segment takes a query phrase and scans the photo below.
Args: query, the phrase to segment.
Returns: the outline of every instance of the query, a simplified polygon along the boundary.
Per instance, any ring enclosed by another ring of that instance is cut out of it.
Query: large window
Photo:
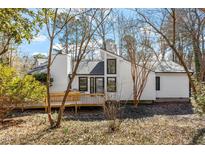
[[[86,77],[79,77],[79,91],[88,91],[88,78]]]
[[[116,92],[116,77],[107,77],[107,92]]]
[[[98,93],[104,93],[104,77],[96,77],[95,80],[95,92]]]
[[[156,79],[156,90],[159,91],[160,89],[160,77],[157,76]]]
[[[107,59],[107,74],[116,74],[116,59]]]

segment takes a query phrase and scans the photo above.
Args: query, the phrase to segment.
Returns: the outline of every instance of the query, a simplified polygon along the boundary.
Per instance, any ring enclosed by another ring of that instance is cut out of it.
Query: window
[[[87,79],[88,81],[87,77],[79,77],[79,91],[87,91],[88,89],[88,82]]]
[[[107,77],[107,92],[116,92],[116,77]]]
[[[104,93],[104,77],[96,77],[95,80],[95,92],[98,93]]]
[[[160,89],[160,77],[156,77],[156,90],[159,91]]]
[[[95,82],[94,77],[91,77],[90,80],[90,93],[94,93],[95,91],[94,86],[95,88],[94,84],[95,86],[94,80]]]
[[[107,59],[107,74],[116,74],[116,59]]]

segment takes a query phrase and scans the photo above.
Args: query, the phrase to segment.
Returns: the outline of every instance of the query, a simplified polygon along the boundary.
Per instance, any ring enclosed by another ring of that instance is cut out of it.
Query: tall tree
[[[185,26],[183,26],[187,29],[191,39],[191,41],[194,57],[195,67],[196,75],[198,80],[201,81],[205,78],[205,55],[204,46],[205,42],[204,42],[205,24],[205,14],[200,12],[198,9],[186,9],[185,12],[186,12],[186,16],[184,16],[181,18]]]
[[[166,34],[165,32],[160,29],[159,28],[156,23],[156,20],[155,22],[151,20],[151,18],[144,13],[138,10],[136,10],[136,11],[140,18],[141,17],[143,22],[144,22],[153,28],[158,34],[162,36],[165,41],[166,41],[168,45],[173,51],[175,53],[181,64],[184,68],[187,75],[189,79],[190,83],[191,86],[195,97],[196,97],[196,88],[193,80],[192,79],[191,73],[190,73],[185,61],[183,57],[180,53],[180,51],[176,48],[172,38],[170,41],[170,39]],[[175,22],[177,21],[173,19],[173,29],[175,25],[176,27],[176,23],[174,23]]]
[[[92,46],[94,34],[95,34],[97,30],[100,26],[110,14],[110,10],[104,17],[104,18],[99,19],[100,22],[96,23],[97,14],[100,9],[92,9],[92,10],[79,16],[80,21],[79,26],[81,27],[81,31],[76,36],[76,55],[77,53],[74,65],[72,70],[72,74],[67,86],[64,97],[63,98],[62,103],[59,110],[58,117],[56,124],[56,127],[60,127],[61,123],[61,120],[63,115],[65,103],[67,98],[70,91],[70,88],[75,77],[78,69],[78,67],[82,59],[90,52],[89,47],[90,46]]]
[[[23,40],[25,40],[29,42],[37,33],[39,30],[38,24],[40,26],[41,24],[40,19],[37,12],[36,14],[36,12],[29,9],[20,8],[16,9],[12,8],[13,9],[6,8],[4,9],[0,9],[0,26],[1,24],[0,33],[0,55],[2,55],[8,51],[9,49],[9,45],[12,44],[18,44],[22,43]]]
[[[149,73],[151,72],[155,63],[151,62],[152,57],[153,59],[153,54],[150,53],[147,49],[147,42],[144,42],[144,47],[142,51],[141,52],[137,52],[136,49],[136,43],[135,38],[129,35],[124,36],[124,40],[126,43],[127,50],[128,54],[131,64],[131,73],[133,84],[133,96],[134,104],[137,105],[138,105],[144,89],[146,85]],[[146,41],[148,40],[143,40]]]
[[[62,23],[57,25],[58,9],[42,9],[41,14],[47,29],[47,31],[49,38],[50,42],[48,54],[47,74],[47,81],[46,85],[47,93],[47,100],[48,108],[47,113],[48,111],[48,117],[51,127],[55,126],[54,125],[54,122],[52,118],[51,112],[50,95],[50,86],[51,78],[50,69],[52,62],[51,56],[52,56],[53,47],[54,41],[58,34],[60,33],[67,23],[71,21],[74,17],[75,16],[70,16],[70,10],[66,15],[65,20],[66,21]]]

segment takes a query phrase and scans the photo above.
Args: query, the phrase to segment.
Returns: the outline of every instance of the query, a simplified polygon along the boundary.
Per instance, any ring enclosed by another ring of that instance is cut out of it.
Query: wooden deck
[[[104,94],[99,93],[91,94],[87,94],[76,92],[70,92],[67,98],[65,103],[65,107],[75,107],[75,112],[77,113],[78,108],[81,107],[86,106],[84,107],[91,106],[99,106],[104,108],[104,104],[105,100]],[[64,95],[64,93],[51,93],[50,96],[51,108],[59,108],[61,105],[62,100]],[[23,106],[17,106],[18,109],[23,109],[21,110],[27,109],[44,108],[46,112],[47,110],[48,104],[46,98],[44,102],[43,100],[42,103],[29,103]]]

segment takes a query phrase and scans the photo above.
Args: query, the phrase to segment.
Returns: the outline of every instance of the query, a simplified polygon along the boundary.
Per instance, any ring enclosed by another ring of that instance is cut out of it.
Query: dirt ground
[[[0,144],[85,144],[83,145],[92,144],[169,144],[205,144],[205,117],[194,113],[193,109],[190,103],[156,103],[158,104],[145,105],[141,105],[137,108],[131,105],[127,105],[123,108],[123,112],[121,118],[122,122],[118,130],[112,133],[108,132],[108,127],[111,121],[106,120],[105,116],[100,108],[81,108],[79,113],[76,116],[71,108],[66,109],[61,127],[56,129],[50,129],[46,114],[45,114],[44,110],[27,110],[23,112],[19,111],[14,111],[5,121],[3,125],[0,125]],[[57,117],[56,111],[53,111],[53,118]]]

